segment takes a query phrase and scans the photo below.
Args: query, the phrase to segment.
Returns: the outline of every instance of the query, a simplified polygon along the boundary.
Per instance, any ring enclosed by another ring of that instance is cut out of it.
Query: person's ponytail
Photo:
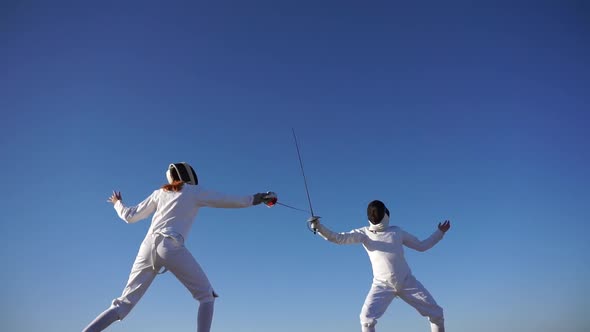
[[[166,191],[170,191],[179,192],[182,190],[184,183],[185,182],[178,180],[176,180],[172,182],[174,183],[168,184],[166,184],[161,187],[163,189]]]

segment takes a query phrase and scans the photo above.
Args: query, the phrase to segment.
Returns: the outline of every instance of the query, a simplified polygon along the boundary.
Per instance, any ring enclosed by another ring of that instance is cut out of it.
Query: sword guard
[[[270,208],[274,206],[277,203],[278,199],[277,194],[273,192],[270,191],[265,194],[267,195],[263,197],[262,200],[265,205]]]
[[[312,216],[307,220],[308,226],[308,228],[313,231],[314,234],[317,234],[317,229],[313,227],[313,225],[315,222],[319,223],[319,219],[322,217],[316,216]]]

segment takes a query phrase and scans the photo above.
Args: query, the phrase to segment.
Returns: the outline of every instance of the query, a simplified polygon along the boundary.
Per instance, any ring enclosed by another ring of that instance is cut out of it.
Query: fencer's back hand
[[[449,220],[445,220],[443,223],[439,223],[438,225],[438,229],[444,233],[445,233],[450,229],[451,225]]]
[[[113,191],[112,195],[111,195],[107,201],[113,204],[115,204],[117,201],[122,200],[122,196],[120,192]]]

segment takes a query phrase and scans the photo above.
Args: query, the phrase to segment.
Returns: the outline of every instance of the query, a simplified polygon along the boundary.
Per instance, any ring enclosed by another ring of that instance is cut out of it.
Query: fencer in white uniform
[[[328,241],[339,244],[350,244],[361,243],[367,251],[372,265],[373,275],[373,281],[361,311],[360,320],[363,332],[374,332],[377,321],[385,312],[387,308],[395,297],[399,297],[413,307],[422,315],[428,317],[432,332],[444,332],[444,321],[443,310],[426,289],[413,275],[404,255],[403,245],[418,251],[428,250],[441,240],[444,234],[450,227],[450,222],[439,223],[438,228],[432,235],[425,240],[421,241],[411,234],[396,226],[389,226],[389,212],[383,202],[376,200],[368,204],[367,213],[369,221],[369,226],[360,228],[344,233],[335,233],[319,222],[319,217],[313,217],[309,220],[313,229],[316,229],[319,234]]]
[[[243,196],[232,196],[204,189],[198,185],[198,180],[193,168],[188,163],[176,163],[170,165],[166,173],[169,184],[157,190],[136,206],[125,206],[119,193],[114,192],[110,199],[119,217],[129,224],[146,218],[153,214],[151,225],[143,241],[131,270],[127,284],[121,296],[113,300],[112,305],[85,328],[84,332],[102,331],[115,321],[123,319],[139,301],[157,275],[169,269],[199,303],[197,332],[209,332],[212,320],[214,301],[216,295],[204,271],[184,245],[196,216],[201,207],[229,208],[243,208],[262,203],[268,199],[268,193]]]

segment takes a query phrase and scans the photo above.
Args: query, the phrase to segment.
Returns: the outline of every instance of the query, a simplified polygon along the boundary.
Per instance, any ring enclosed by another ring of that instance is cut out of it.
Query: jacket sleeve
[[[432,235],[425,240],[421,241],[413,235],[402,230],[403,242],[404,245],[412,249],[422,252],[427,250],[431,248],[440,241],[443,237],[444,233],[437,229]]]
[[[123,204],[121,200],[117,201],[114,205],[114,207],[119,217],[127,223],[134,223],[148,217],[157,210],[157,204],[155,200],[156,190],[150,196],[136,206],[128,207]]]
[[[197,204],[200,206],[204,206],[216,208],[243,208],[252,206],[253,195],[241,196],[231,195],[218,192],[210,190],[202,189],[197,194]]]
[[[341,233],[337,233],[332,231],[328,228],[322,224],[319,224],[317,230],[320,235],[325,239],[331,242],[338,244],[351,244],[362,243],[366,240],[366,236],[360,229],[356,229],[349,232]]]

